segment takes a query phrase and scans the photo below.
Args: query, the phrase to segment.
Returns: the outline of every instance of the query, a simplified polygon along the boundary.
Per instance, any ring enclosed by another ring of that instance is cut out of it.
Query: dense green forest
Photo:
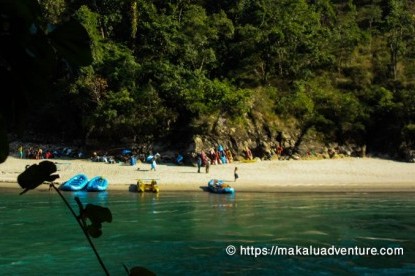
[[[325,142],[350,143],[367,146],[369,151],[396,153],[403,148],[413,148],[415,140],[415,1],[378,0],[344,1],[314,0],[235,0],[114,0],[86,1],[40,0],[38,24],[46,34],[63,23],[75,21],[81,23],[88,33],[92,60],[87,62],[88,55],[72,56],[72,63],[58,55],[53,72],[37,68],[33,61],[29,72],[7,73],[2,85],[10,84],[12,98],[3,109],[9,131],[22,135],[27,132],[42,133],[68,140],[79,139],[84,141],[94,139],[116,143],[127,137],[139,143],[148,143],[165,139],[171,141],[186,141],[196,134],[212,132],[212,122],[222,117],[230,127],[243,128],[248,120],[260,115],[267,122],[270,134],[295,128],[298,141],[310,132],[318,134]],[[2,73],[7,70],[7,61],[11,54],[1,50],[0,63]],[[26,113],[26,124],[22,124],[19,114],[23,109]],[[3,16],[2,38],[7,26]],[[27,24],[28,30],[35,25]]]

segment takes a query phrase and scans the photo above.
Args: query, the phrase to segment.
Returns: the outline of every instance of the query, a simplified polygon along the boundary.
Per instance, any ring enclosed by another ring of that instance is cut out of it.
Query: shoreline
[[[235,192],[300,193],[321,193],[368,192],[415,192],[415,164],[372,158],[342,158],[340,159],[300,160],[242,162],[220,165],[211,165],[208,173],[202,168],[201,173],[197,173],[197,167],[189,166],[179,166],[172,164],[157,164],[157,171],[150,171],[150,164],[142,163],[133,166],[117,164],[109,164],[80,159],[69,160],[57,159],[49,159],[57,163],[59,177],[55,183],[56,187],[78,173],[84,173],[90,178],[99,175],[108,179],[109,183],[108,191],[130,191],[132,186],[136,184],[138,179],[156,179],[160,188],[160,192],[191,192],[202,191],[209,180],[213,178],[222,179],[228,184],[235,188]],[[7,160],[0,165],[0,188],[21,189],[17,182],[17,177],[24,169],[26,165],[36,164],[43,160],[23,159],[9,156]],[[234,183],[233,172],[236,165],[238,167],[239,179]],[[41,185],[37,189],[47,190],[49,185]]]
[[[338,194],[342,193],[346,194],[361,193],[415,193],[415,187],[403,185],[392,187],[378,186],[380,187],[374,186],[369,182],[361,187],[340,187],[326,186],[314,187],[306,186],[284,187],[260,187],[254,190],[241,187],[235,188],[235,192],[240,193],[264,193],[287,194]],[[203,189],[208,185],[201,187],[171,186],[160,186],[160,193],[191,192],[208,192]],[[0,192],[6,190],[14,191],[18,192],[23,191],[17,183],[0,182]],[[130,185],[124,184],[122,185],[112,186],[107,189],[107,192],[130,192],[137,193],[139,192],[131,190]],[[49,189],[49,185],[44,184],[35,189],[39,191],[46,191]],[[64,193],[72,193],[72,191],[61,191]],[[93,193],[100,193],[98,192],[90,192]],[[60,185],[54,185],[57,187]],[[145,192],[148,193],[152,192]]]

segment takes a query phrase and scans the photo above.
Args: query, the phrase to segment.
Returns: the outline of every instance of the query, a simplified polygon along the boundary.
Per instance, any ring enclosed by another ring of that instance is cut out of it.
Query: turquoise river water
[[[243,275],[337,275],[341,274],[362,275],[415,275],[415,194],[389,193],[320,193],[312,194],[290,193],[237,193],[233,195],[220,195],[203,192],[162,192],[158,195],[115,191],[100,193],[82,193],[64,192],[65,196],[73,207],[78,208],[73,196],[78,196],[84,204],[91,203],[107,207],[112,211],[113,222],[103,224],[103,235],[93,241],[104,263],[111,275],[127,275],[123,267],[143,266],[159,275],[222,275],[226,274]],[[0,275],[105,275],[74,217],[55,191],[30,191],[22,196],[18,195],[19,190],[0,189],[0,233],[1,237],[0,258]],[[368,255],[363,251],[366,247],[379,253],[382,249],[390,255]],[[353,250],[358,251],[341,254],[334,250]]]

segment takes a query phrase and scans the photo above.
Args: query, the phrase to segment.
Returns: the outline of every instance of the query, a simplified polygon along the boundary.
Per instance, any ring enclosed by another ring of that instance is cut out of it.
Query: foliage
[[[245,114],[249,109],[248,103],[251,96],[251,91],[247,89],[237,89],[229,83],[225,81],[220,81],[216,79],[212,81],[203,77],[199,78],[193,78],[189,84],[189,87],[182,92],[190,111],[199,115],[206,115],[213,112],[215,113],[226,114],[232,117],[239,116]]]
[[[6,128],[21,134],[24,128],[24,114],[29,104],[37,100],[43,100],[50,92],[50,82],[60,77],[55,71],[75,69],[80,66],[84,66],[92,62],[92,58],[89,43],[89,37],[83,26],[71,17],[66,20],[61,20],[57,26],[47,23],[42,16],[42,10],[37,1],[31,0],[19,1],[1,0],[0,5],[0,36],[3,40],[0,44],[0,81],[6,88],[2,95],[0,121],[7,122]],[[4,146],[7,140],[4,129],[2,127],[0,141],[2,141],[0,151],[2,157],[8,153],[8,148]]]
[[[321,132],[328,140],[344,142],[346,140],[360,142],[364,133],[364,126],[361,121],[364,116],[364,108],[353,93],[341,93],[334,88],[322,78],[316,78],[307,83],[303,82],[297,82],[295,91],[287,96],[282,96],[277,105],[277,111],[283,116],[294,116],[299,122],[300,129],[306,131],[312,127]]]
[[[93,62],[79,70],[66,70],[58,82],[52,82],[56,94],[49,98],[48,109],[36,109],[39,118],[53,118],[54,132],[66,133],[65,137],[87,140],[93,136],[115,142],[125,137],[148,142],[180,133],[194,134],[193,125],[214,113],[232,119],[240,118],[254,109],[263,113],[265,118],[295,119],[302,132],[312,128],[324,134],[327,140],[370,144],[378,151],[392,151],[411,137],[404,128],[413,123],[415,115],[411,106],[415,84],[415,45],[413,40],[415,4],[411,1],[287,1],[151,1],[147,0],[63,1],[41,1],[39,5],[28,0],[14,4],[25,16],[14,45],[2,53],[0,64],[6,79],[46,80],[45,75],[50,76],[58,61],[50,53],[50,49],[60,50],[72,62],[89,61],[87,52],[76,54],[61,46],[63,38],[55,30],[67,33],[68,47],[78,46],[75,33],[64,28],[76,28],[68,17],[80,22],[89,35],[92,52]],[[25,105],[8,105],[3,108],[8,130],[16,131],[20,117],[9,114],[20,114],[15,107]],[[38,81],[18,82],[15,102],[30,87],[41,91]],[[5,69],[10,65],[19,67],[19,74],[12,74]],[[32,46],[26,49],[37,58],[31,61],[25,50],[25,42]],[[31,22],[36,22],[36,35],[31,34]],[[6,56],[19,56],[14,65]],[[46,123],[42,120],[32,126],[38,128]],[[63,24],[59,29],[48,23]],[[34,96],[33,101],[38,104],[42,101]],[[29,105],[24,110],[34,111]],[[3,4],[15,2],[3,0]]]
[[[59,23],[63,18],[64,13],[67,9],[68,8],[65,2],[65,0],[41,0],[42,3],[40,7],[41,9],[46,22],[51,22],[49,23],[55,24]]]

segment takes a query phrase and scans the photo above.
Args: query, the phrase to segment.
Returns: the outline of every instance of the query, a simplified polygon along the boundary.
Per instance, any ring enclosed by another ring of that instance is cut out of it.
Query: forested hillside
[[[308,135],[324,143],[367,145],[368,151],[390,153],[414,147],[415,135],[415,28],[415,2],[390,0],[357,1],[253,0],[116,0],[84,1],[40,0],[41,22],[50,29],[71,19],[81,23],[89,35],[93,61],[86,66],[71,67],[65,59],[58,60],[55,71],[46,85],[39,85],[43,93],[34,94],[35,87],[26,88],[13,84],[13,90],[25,89],[29,99],[25,109],[30,116],[23,130],[16,115],[8,120],[10,131],[22,134],[29,132],[49,134],[65,140],[79,139],[89,143],[99,142],[118,143],[127,138],[138,143],[192,141],[196,135],[209,140],[235,144],[251,141],[259,145],[258,139],[271,141],[288,134],[297,148]],[[21,105],[22,98],[17,98],[14,105]],[[0,65],[5,70],[4,55]]]

